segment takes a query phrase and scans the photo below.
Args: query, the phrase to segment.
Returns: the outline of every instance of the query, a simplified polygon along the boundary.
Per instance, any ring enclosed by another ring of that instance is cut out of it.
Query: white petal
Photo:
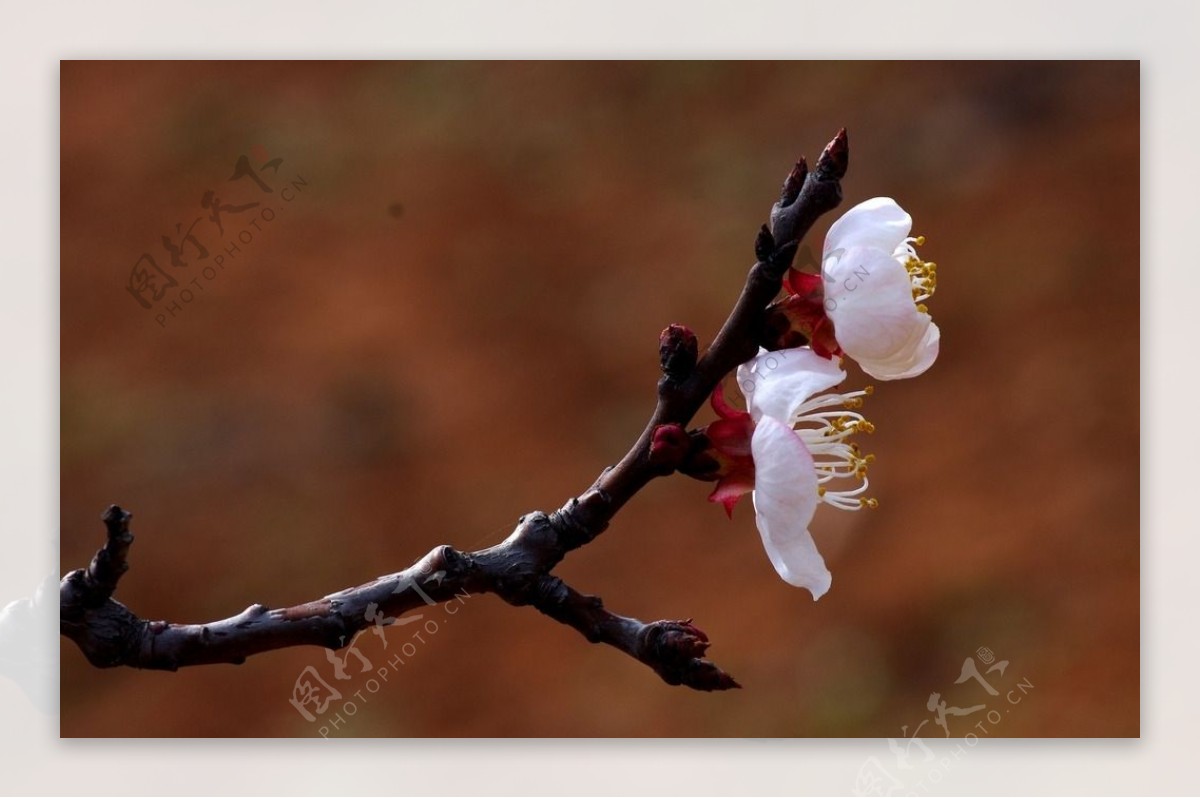
[[[839,250],[846,250],[858,247],[863,247],[881,250],[889,254],[893,253],[909,235],[912,225],[911,217],[892,198],[878,197],[860,203],[849,210],[832,225],[826,236],[823,252],[823,261]]]
[[[872,249],[855,248],[847,251],[840,261],[835,280],[826,285],[826,311],[833,323],[837,341],[846,353],[875,377],[887,379],[866,367],[869,363],[884,371],[904,372],[916,366],[927,353],[930,343],[936,343],[937,334],[930,334],[931,320],[928,314],[918,311],[913,301],[911,281],[904,266],[891,256]]]
[[[890,380],[910,378],[922,374],[932,366],[939,353],[940,331],[936,324],[931,322],[926,329],[921,341],[907,357],[886,361],[858,361],[863,370],[877,379]]]
[[[753,495],[757,526],[769,559],[782,579],[792,585],[808,589],[816,601],[830,588],[831,576],[808,530],[818,502],[817,477],[812,458],[804,444],[788,426],[770,417],[764,417],[756,426],[752,439],[752,451],[755,464],[755,487]]]
[[[789,424],[793,423],[796,409],[814,395],[838,385],[846,376],[836,360],[821,357],[806,346],[772,352],[760,349],[760,354],[737,369],[737,380],[753,419],[757,421],[764,415]]]

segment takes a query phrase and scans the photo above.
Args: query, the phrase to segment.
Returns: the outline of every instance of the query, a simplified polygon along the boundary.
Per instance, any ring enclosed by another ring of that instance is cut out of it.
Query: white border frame
[[[1200,267],[1185,238],[1195,227],[1200,105],[1195,101],[1200,4],[1065,2],[1053,6],[1025,1],[973,5],[959,2],[629,2],[365,2],[340,6],[312,1],[247,4],[215,0],[201,4],[44,2],[5,6],[0,61],[5,123],[0,126],[0,221],[4,226],[4,308],[0,312],[0,502],[7,520],[0,579],[7,592],[33,587],[57,564],[58,484],[58,60],[77,58],[556,58],[627,57],[697,58],[1127,58],[1142,59],[1143,141],[1142,387],[1143,417],[1142,741],[986,741],[952,766],[931,794],[1013,793],[1116,794],[1178,793],[1196,789],[1191,723],[1200,706],[1192,675],[1200,648],[1194,633],[1195,564],[1200,561],[1200,524],[1189,503],[1198,429],[1187,420],[1192,398],[1200,394],[1193,369],[1200,314],[1184,304],[1200,291]],[[31,793],[169,794],[178,792],[571,794],[849,793],[863,759],[882,750],[878,741],[339,741],[60,741],[56,718],[39,713],[8,681],[0,680],[2,789]]]

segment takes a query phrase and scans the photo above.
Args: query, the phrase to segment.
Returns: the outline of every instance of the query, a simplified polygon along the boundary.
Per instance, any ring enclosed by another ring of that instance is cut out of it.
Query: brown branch
[[[756,259],[737,303],[708,350],[699,358],[695,336],[681,325],[668,326],[659,342],[663,376],[658,383],[656,406],[642,435],[616,466],[606,469],[589,489],[553,513],[535,512],[521,518],[509,537],[493,547],[469,553],[441,545],[404,570],[299,606],[272,610],[258,603],[229,618],[201,625],[142,620],[112,596],[127,566],[131,514],[114,505],[103,516],[109,537],[87,568],[69,572],[60,585],[61,633],[75,642],[93,665],[174,670],[182,666],[243,662],[248,656],[289,646],[310,645],[339,649],[381,617],[393,619],[424,604],[445,602],[465,593],[494,593],[512,605],[529,605],[582,633],[589,641],[608,644],[651,667],[664,681],[703,690],[723,690],[739,685],[703,655],[710,642],[689,620],[644,622],[608,612],[598,598],[579,593],[550,572],[568,554],[601,534],[619,509],[654,478],[672,473],[686,458],[692,444],[684,429],[725,375],[754,355],[763,336],[765,309],[777,295],[800,241],[818,217],[841,203],[840,180],[847,168],[848,148],[844,129],[827,146],[811,173],[802,159],[791,172],[755,244]]]

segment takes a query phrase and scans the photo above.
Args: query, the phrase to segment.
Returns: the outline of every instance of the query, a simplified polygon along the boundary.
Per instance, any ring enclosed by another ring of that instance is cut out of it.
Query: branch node
[[[444,571],[447,576],[458,578],[465,576],[472,566],[472,561],[469,556],[449,545],[442,545],[435,550],[434,563],[442,566],[429,569],[434,572]]]
[[[587,544],[607,528],[607,519],[599,514],[607,509],[607,501],[602,491],[596,491],[596,497],[589,502],[587,493],[583,498],[584,502],[577,498],[570,499],[565,506],[553,512],[549,517],[549,524],[556,532],[558,541],[563,550],[563,554]],[[606,504],[603,509],[596,506],[602,501]]]
[[[792,241],[778,248],[767,258],[763,262],[766,273],[772,280],[780,280],[790,267],[799,246],[799,241]]]

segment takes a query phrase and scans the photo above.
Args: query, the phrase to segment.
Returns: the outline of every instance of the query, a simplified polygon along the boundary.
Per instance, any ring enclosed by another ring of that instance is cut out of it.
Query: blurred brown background
[[[692,617],[715,640],[711,655],[746,687],[714,696],[666,686],[645,667],[532,611],[477,596],[441,624],[373,695],[361,675],[338,686],[365,696],[335,736],[882,736],[941,735],[925,705],[931,691],[960,708],[985,702],[1004,719],[950,718],[955,737],[983,720],[990,736],[1127,736],[1139,734],[1138,297],[1139,70],[1135,63],[66,63],[62,64],[62,568],[83,566],[104,536],[98,515],[113,501],[132,509],[137,543],[118,597],[145,618],[210,621],[260,601],[274,607],[301,602],[402,567],[440,542],[473,549],[500,540],[523,511],[555,508],[626,451],[651,409],[660,328],[685,322],[710,341],[741,286],[759,226],[795,156],[814,156],[841,125],[853,147],[843,209],[870,196],[891,195],[911,212],[943,279],[930,308],[944,333],[940,360],[922,379],[882,385],[868,404],[878,512],[849,514],[821,507],[813,527],[835,577],[820,603],[774,577],[745,504],[731,522],[704,498],[711,487],[679,477],[654,483],[623,511],[607,533],[560,565],[559,574],[617,611],[646,619]],[[95,669],[66,641],[62,643],[63,736],[313,736],[319,732],[288,703],[294,679],[310,664],[332,679],[322,650],[304,647],[177,673]],[[173,268],[160,238],[206,213],[199,200],[211,188],[228,204],[260,201],[277,212],[212,280],[201,274],[260,210],[224,214],[225,239],[205,217],[193,230],[211,255]],[[181,283],[147,311],[126,290],[130,268],[145,251]],[[992,699],[974,681],[955,686],[963,661],[983,646],[1010,663]],[[379,668],[413,639],[415,624],[360,638],[360,650]],[[260,175],[275,192],[229,177],[240,154],[255,164],[284,159]],[[1021,679],[1033,685],[1019,705],[1003,698]],[[308,183],[283,202],[279,191],[300,175]],[[830,216],[807,242],[818,248]],[[155,323],[173,300],[183,310]],[[191,303],[178,294],[195,277]]]

